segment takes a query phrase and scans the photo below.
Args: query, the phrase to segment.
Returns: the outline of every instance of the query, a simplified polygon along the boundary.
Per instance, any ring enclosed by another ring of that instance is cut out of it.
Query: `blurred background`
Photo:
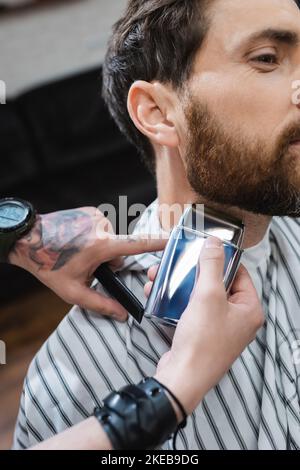
[[[140,161],[135,149],[126,142],[110,118],[101,98],[101,66],[112,24],[120,17],[127,0],[0,0],[0,79],[7,84],[7,103],[0,106],[0,197],[15,196],[30,200],[40,213],[89,205],[97,206],[101,203],[112,203],[117,205],[119,195],[128,195],[128,203],[149,203],[155,198],[155,186],[152,178]],[[69,309],[67,305],[41,285],[30,275],[15,267],[0,265],[0,339],[6,343],[7,352],[6,365],[0,365],[0,449],[10,448],[23,380],[32,357]]]

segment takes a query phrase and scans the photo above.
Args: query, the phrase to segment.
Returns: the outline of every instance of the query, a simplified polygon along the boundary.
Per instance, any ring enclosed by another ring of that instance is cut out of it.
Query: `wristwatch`
[[[32,229],[36,219],[36,212],[31,203],[17,198],[5,198],[0,200],[0,262],[7,262],[9,254],[17,240],[21,238]]]

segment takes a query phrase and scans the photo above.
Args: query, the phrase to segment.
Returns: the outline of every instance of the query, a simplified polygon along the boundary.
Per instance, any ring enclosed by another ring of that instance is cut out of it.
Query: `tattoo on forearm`
[[[87,242],[90,234],[93,228],[93,221],[91,215],[81,210],[68,210],[42,216],[38,216],[34,227],[28,235],[24,239],[27,243],[21,247],[17,242],[15,248],[15,252],[28,250],[26,254],[38,267],[39,270],[58,270],[71,260],[73,256],[80,252]],[[25,255],[25,253],[20,253],[20,255]]]

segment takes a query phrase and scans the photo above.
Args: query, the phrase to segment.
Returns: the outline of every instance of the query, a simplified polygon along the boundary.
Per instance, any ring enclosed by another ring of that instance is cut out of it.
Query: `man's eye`
[[[269,65],[273,65],[278,63],[277,58],[277,56],[273,54],[263,54],[259,56],[252,59],[254,61],[263,63]]]

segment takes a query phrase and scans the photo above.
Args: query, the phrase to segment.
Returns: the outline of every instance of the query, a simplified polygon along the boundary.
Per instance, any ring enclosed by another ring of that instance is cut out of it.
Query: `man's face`
[[[193,74],[186,87],[184,112],[185,118],[181,139],[181,151],[187,170],[188,180],[197,194],[215,202],[238,207],[256,213],[268,215],[281,215],[300,216],[300,105],[293,104],[292,96],[296,94],[291,85],[300,78],[300,44],[296,41],[300,33],[300,12],[293,0],[216,0],[212,7],[212,23],[206,41],[196,57]],[[291,144],[295,139],[299,140],[298,144]]]

